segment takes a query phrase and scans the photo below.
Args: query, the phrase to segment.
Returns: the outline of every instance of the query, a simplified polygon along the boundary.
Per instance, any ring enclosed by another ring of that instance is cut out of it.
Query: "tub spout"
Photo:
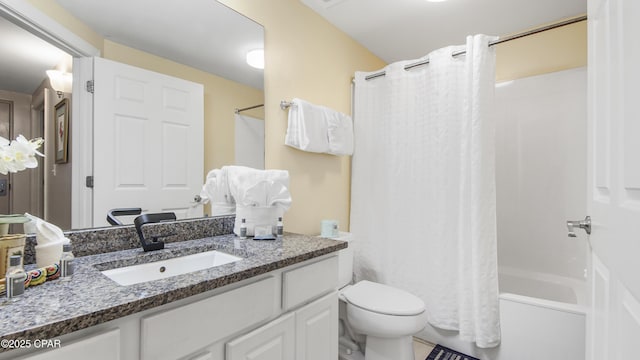
[[[591,220],[590,216],[585,216],[587,217],[583,220],[575,221],[568,221],[566,222],[567,226],[568,234],[569,237],[577,237],[577,236],[574,230],[576,228],[580,228],[585,230],[587,234],[591,234]]]

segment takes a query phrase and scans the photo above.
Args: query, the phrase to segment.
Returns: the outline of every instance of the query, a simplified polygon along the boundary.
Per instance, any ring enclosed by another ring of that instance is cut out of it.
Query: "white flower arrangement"
[[[23,135],[19,135],[15,140],[11,141],[0,136],[0,174],[6,175],[8,172],[15,173],[30,168],[35,168],[39,165],[35,156],[38,155],[43,157],[44,155],[37,150],[45,141],[41,138],[35,138],[28,141]]]

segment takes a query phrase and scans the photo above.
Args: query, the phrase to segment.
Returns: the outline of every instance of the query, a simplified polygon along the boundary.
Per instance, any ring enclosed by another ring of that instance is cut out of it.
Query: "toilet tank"
[[[352,280],[353,266],[354,254],[353,243],[352,241],[353,237],[352,233],[348,232],[339,232],[339,236],[331,238],[338,240],[345,241],[349,243],[347,248],[339,251],[338,253],[339,261],[339,289],[349,284]]]

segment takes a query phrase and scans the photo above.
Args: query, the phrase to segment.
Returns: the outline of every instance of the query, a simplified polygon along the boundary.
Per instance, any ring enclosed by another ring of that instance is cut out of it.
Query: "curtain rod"
[[[493,46],[502,43],[514,40],[546,31],[565,26],[580,22],[587,20],[587,16],[585,15],[544,26],[520,33],[489,42],[489,46]],[[409,70],[413,68],[425,65],[429,63],[429,58],[405,66],[404,69]],[[372,74],[365,77],[365,80],[369,80],[380,77],[387,75],[386,74],[385,70],[377,73]],[[466,53],[465,49],[453,53],[452,56],[458,56]]]
[[[235,113],[238,114],[243,111],[249,110],[257,108],[262,107],[265,105],[263,104],[259,104],[257,105],[256,105],[239,109],[237,108],[235,109]]]

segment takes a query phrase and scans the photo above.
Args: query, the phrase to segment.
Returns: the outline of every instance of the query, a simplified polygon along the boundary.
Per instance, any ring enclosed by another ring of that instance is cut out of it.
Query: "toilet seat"
[[[341,293],[342,297],[349,303],[365,310],[384,315],[403,316],[413,316],[418,315],[424,312],[425,308],[424,302],[419,298],[412,294],[400,289],[381,284],[364,280],[344,289]]]

